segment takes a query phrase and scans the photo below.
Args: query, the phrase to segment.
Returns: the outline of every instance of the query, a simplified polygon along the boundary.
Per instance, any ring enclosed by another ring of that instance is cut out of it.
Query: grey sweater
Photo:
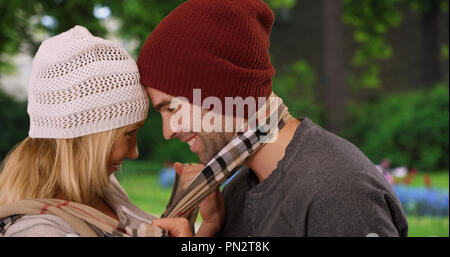
[[[268,178],[259,183],[254,173],[246,167],[223,189],[226,209],[226,221],[218,236],[355,236],[359,237],[372,236],[407,236],[408,227],[406,218],[398,199],[388,183],[367,157],[354,145],[314,124],[310,119],[305,118],[296,130],[294,137],[287,147],[284,158],[278,162],[277,167]]]

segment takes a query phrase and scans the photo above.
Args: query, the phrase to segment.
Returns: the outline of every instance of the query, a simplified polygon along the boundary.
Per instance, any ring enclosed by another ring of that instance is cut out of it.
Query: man
[[[401,204],[389,185],[366,156],[351,143],[322,129],[307,118],[301,119],[290,118],[280,129],[274,142],[266,144],[247,159],[244,167],[223,190],[226,214],[223,226],[217,236],[406,236],[408,226]],[[204,118],[210,111],[207,104],[196,103],[195,89],[200,89],[201,97],[213,97],[225,103],[227,97],[246,99],[268,99],[272,92],[272,78],[275,72],[269,57],[269,39],[274,17],[269,7],[260,0],[189,0],[170,13],[152,33],[142,48],[138,60],[142,83],[146,86],[154,108],[160,112],[163,120],[163,134],[166,139],[178,139],[189,144],[191,151],[198,155],[200,161],[205,165],[231,140],[238,130],[206,132],[203,128],[195,130],[195,110],[201,107],[200,117]],[[226,113],[223,107],[216,111],[224,121],[231,114],[234,123],[243,118],[249,118],[251,114],[237,115],[237,111]],[[177,117],[182,110],[178,105],[170,105],[173,99],[181,96],[189,103],[188,114]],[[179,122],[191,118],[193,123],[175,128]]]

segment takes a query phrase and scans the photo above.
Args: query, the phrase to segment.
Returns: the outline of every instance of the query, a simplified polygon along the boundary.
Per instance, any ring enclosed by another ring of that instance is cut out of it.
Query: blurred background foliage
[[[315,122],[355,143],[376,164],[383,158],[391,159],[393,165],[403,165],[429,170],[448,170],[448,130],[448,0],[265,0],[275,11],[276,19],[272,35],[271,56],[278,73],[273,80],[274,91],[284,99],[294,116],[309,117]],[[95,35],[103,37],[108,36],[119,38],[126,43],[131,54],[136,58],[141,46],[158,23],[184,0],[45,0],[38,1],[23,0],[0,1],[0,78],[13,75],[18,70],[12,59],[19,53],[35,54],[42,40],[67,30],[78,24],[86,27]],[[198,161],[186,145],[176,141],[165,141],[161,132],[161,120],[159,114],[150,109],[149,118],[139,134],[140,148],[140,159],[162,163],[166,160],[190,162]],[[26,103],[0,91],[0,160],[4,157],[10,148],[28,135],[28,118],[26,114]],[[398,46],[395,40],[402,30],[415,35],[418,43],[405,40]],[[390,80],[387,74],[391,70],[404,68],[402,80]],[[105,20],[113,20],[117,27],[116,31],[110,31]],[[410,72],[406,67],[413,62],[416,69]],[[414,84],[409,83],[410,77],[414,77]],[[413,60],[404,57],[419,56]]]
[[[387,156],[395,166],[404,165],[427,171],[439,169],[448,169],[449,137],[449,92],[448,85],[438,85],[429,91],[421,90],[410,92],[393,94],[372,102],[350,104],[349,111],[355,123],[346,130],[346,137],[359,146],[362,151],[374,160],[381,160]]]
[[[344,7],[345,11],[343,17],[344,22],[351,25],[355,28],[354,33],[354,40],[361,44],[355,52],[351,62],[353,66],[365,68],[359,79],[359,85],[363,87],[376,88],[381,86],[379,61],[387,60],[392,58],[394,50],[385,38],[387,34],[392,28],[397,27],[401,24],[405,10],[412,10],[418,13],[422,20],[421,28],[416,28],[422,31],[424,54],[424,61],[429,58],[427,65],[431,63],[436,66],[437,59],[439,48],[438,30],[437,32],[439,12],[443,11],[448,13],[448,0],[382,0],[378,1],[368,0],[344,0]],[[425,74],[422,83],[428,84],[432,84],[438,75],[435,67],[434,74]]]
[[[410,171],[404,178],[396,177],[391,183],[405,210],[410,228],[409,236],[449,236],[448,206],[449,134],[449,39],[448,0],[264,0],[273,8],[276,17],[271,39],[271,60],[277,71],[273,81],[273,89],[285,102],[294,116],[311,118],[314,122],[354,143],[376,164],[388,157],[392,168],[405,165]],[[43,40],[78,25],[86,26],[95,36],[105,37],[123,44],[134,58],[150,33],[164,17],[186,0],[9,0],[0,3],[0,161],[4,158],[11,148],[27,136],[29,123],[26,111],[26,87],[31,59]],[[138,134],[140,157],[135,161],[125,161],[123,171],[116,174],[132,201],[147,212],[159,215],[163,211],[172,190],[158,182],[161,178],[161,170],[169,161],[198,162],[197,157],[190,152],[187,145],[176,140],[166,141],[162,136],[160,115],[150,107],[148,120]],[[13,89],[20,86],[25,88],[20,94],[12,94]],[[28,56],[18,62],[19,56]]]
[[[29,124],[29,118],[27,114],[27,107],[25,103],[17,101],[10,96],[6,94],[0,90],[0,132],[0,159],[2,159],[10,150],[12,146],[21,141],[27,136]]]

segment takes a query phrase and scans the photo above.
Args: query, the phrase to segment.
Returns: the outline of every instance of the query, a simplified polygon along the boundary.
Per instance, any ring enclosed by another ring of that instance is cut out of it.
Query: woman
[[[1,217],[4,236],[63,236],[80,235],[75,226],[81,213],[91,212],[98,220],[90,224],[86,229],[100,236],[125,235],[137,235],[131,232],[149,224],[168,230],[172,236],[191,236],[192,232],[186,219],[156,219],[132,204],[113,174],[126,158],[135,160],[138,156],[136,134],[146,118],[149,105],[145,89],[140,85],[138,69],[134,61],[122,47],[110,41],[95,37],[85,27],[77,26],[70,30],[44,41],[40,47],[33,61],[31,78],[29,83],[28,112],[30,119],[29,136],[15,147],[5,159],[0,175],[0,214],[3,208],[15,211],[17,215]],[[204,221],[197,235],[208,236],[215,233],[223,219],[223,209],[216,207],[221,206],[220,197],[211,196],[201,211]],[[50,199],[38,213],[24,211],[23,203],[34,204],[41,199]],[[102,229],[97,223],[119,224],[115,230]],[[65,201],[60,203],[54,199],[60,199]],[[72,210],[82,210],[78,214]]]

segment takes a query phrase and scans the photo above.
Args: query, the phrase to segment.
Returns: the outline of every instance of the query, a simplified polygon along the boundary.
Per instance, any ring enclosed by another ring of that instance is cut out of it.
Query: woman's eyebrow
[[[142,123],[135,124],[129,128],[131,129],[129,130],[133,131],[140,128],[144,126],[145,122],[140,122]]]

